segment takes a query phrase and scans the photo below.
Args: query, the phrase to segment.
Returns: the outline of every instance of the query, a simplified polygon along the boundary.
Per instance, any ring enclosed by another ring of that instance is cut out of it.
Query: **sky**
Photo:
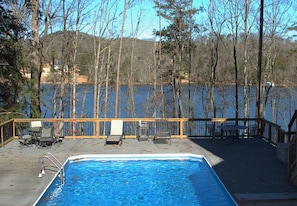
[[[272,18],[275,18],[276,26],[278,27],[277,34],[283,37],[288,38],[286,37],[296,38],[297,31],[287,31],[285,27],[289,27],[289,25],[296,24],[297,13],[295,12],[297,7],[297,3],[295,1],[287,0],[265,0],[264,3],[264,19],[267,21],[265,26],[271,26]],[[137,6],[133,7],[133,12],[139,11],[143,11],[143,19],[142,17],[138,38],[143,39],[155,39],[154,35],[152,34],[154,29],[159,30],[159,19],[156,13],[154,6],[153,0],[143,0],[142,2],[137,4]],[[256,0],[252,1],[249,1],[253,4],[251,10],[256,8],[253,15],[257,15],[255,19],[252,15],[253,20],[249,21],[251,22],[257,20],[254,29],[257,29],[252,32],[258,32],[258,26],[257,21],[259,17],[259,10],[257,13],[258,6],[260,6],[260,1]],[[209,3],[209,0],[193,0],[193,8],[198,8],[202,7],[206,8]],[[197,14],[199,22],[205,23],[207,18],[207,12]],[[161,27],[163,28],[169,24],[163,19],[161,21]],[[130,22],[127,21],[126,26],[126,31],[131,31]],[[265,31],[269,33],[269,30]],[[244,10],[239,12],[244,12]],[[133,17],[136,19],[138,17]]]
[[[138,19],[140,12],[142,16],[142,18],[141,16],[138,38],[141,39],[154,39],[153,31],[154,29],[159,30],[159,19],[154,8],[154,3],[152,1],[145,1],[141,4],[137,6],[136,7],[132,12],[133,12],[134,19]],[[127,31],[131,31],[131,19],[129,18],[127,22],[126,27]],[[131,17],[131,10],[127,12],[129,12],[129,16]]]
[[[92,35],[100,36],[103,34],[99,30],[109,24],[108,29],[114,33],[114,37],[119,37],[121,30],[122,19],[122,15],[124,4],[124,0],[105,1],[101,0],[101,1],[86,0],[77,2],[82,2],[80,6],[83,10],[80,21],[81,25],[79,30]],[[154,0],[132,0],[134,3],[133,7],[127,9],[125,25],[124,32],[124,37],[132,37],[132,31],[135,31],[135,26],[140,16],[140,20],[139,29],[136,38],[141,39],[146,39],[153,40],[156,38],[153,34],[153,30],[160,30],[159,25],[159,17],[157,16],[157,12],[155,8]],[[75,30],[75,24],[77,17],[77,3],[70,0],[66,2],[66,10],[71,7],[72,11],[70,12],[68,21],[69,29]],[[210,0],[193,0],[193,7],[198,8],[202,6],[203,2],[207,2]],[[163,18],[161,18],[161,28],[168,26],[168,22]],[[59,20],[61,21],[57,21],[56,29],[61,30],[63,21]],[[117,16],[116,20],[112,23],[108,22],[107,18],[110,20],[113,16]],[[110,34],[106,30],[103,36],[107,36]],[[132,21],[133,23],[134,30],[132,27]],[[128,2],[130,0],[125,0]],[[199,13],[199,17],[201,16]]]
[[[154,39],[153,30],[159,28],[159,21],[158,17],[154,8],[154,4],[153,0],[135,0],[135,3],[132,8],[127,9],[125,25],[124,32],[125,37],[132,37],[132,32],[135,28],[138,19],[140,18],[139,31],[138,29],[137,38],[142,39]],[[87,26],[85,26],[84,31],[87,33],[92,33],[93,31],[95,15],[105,15],[101,8],[109,10],[110,17],[105,16],[103,17],[99,16],[97,23],[105,18],[110,18],[115,14],[112,12],[116,11],[117,17],[114,24],[112,29],[115,34],[115,37],[119,35],[121,30],[122,16],[124,1],[122,0],[118,0],[118,2],[114,1],[109,2],[102,5],[99,1],[93,1],[93,3],[88,6],[89,12],[87,12]],[[98,29],[102,25],[97,25]],[[113,2],[117,2],[114,5]],[[132,21],[133,23],[133,29],[132,26]],[[130,20],[133,19],[133,21]]]
[[[133,7],[133,11],[135,15],[134,19],[137,19],[137,14],[138,12],[138,15],[140,10],[142,14],[141,25],[139,29],[139,33],[138,38],[141,39],[154,39],[153,30],[159,30],[159,18],[157,15],[156,9],[154,8],[155,4],[154,4],[153,0],[144,0],[144,1],[138,4],[137,6]],[[202,0],[194,0],[193,6],[194,8],[198,8],[202,6],[204,1]],[[161,19],[161,28],[165,27],[169,24],[163,19]],[[131,31],[131,27],[129,26],[130,20],[128,20],[126,25],[126,29]],[[127,11],[130,12],[132,11]]]
[[[140,15],[141,16],[138,33],[137,32],[136,38],[140,39],[155,40],[157,39],[153,34],[153,30],[159,30],[159,18],[157,14],[153,0],[135,0],[135,4],[132,8],[128,8],[126,15],[124,37],[132,37],[132,31],[135,31],[135,26]],[[284,31],[286,31],[284,25],[288,26],[289,21],[293,22],[297,15],[293,6],[297,5],[297,3],[292,2],[287,0],[265,0],[265,7],[266,11],[264,19],[271,22],[271,18],[276,18],[272,15],[278,16],[277,22],[283,24],[280,28],[279,32],[281,36],[285,36]],[[258,32],[258,11],[259,5],[258,0],[254,0],[252,7],[255,16],[251,16],[251,20],[254,24],[252,33]],[[112,26],[112,32],[114,33],[114,37],[120,37],[122,16],[118,15],[118,17],[115,22]],[[209,3],[209,0],[193,0],[193,8],[198,8],[202,7],[206,8]],[[113,7],[119,15],[123,10],[124,0],[119,0],[116,5],[118,7]],[[99,5],[101,1],[95,1],[89,6],[92,8],[94,13],[98,12],[101,5]],[[197,20],[203,23],[206,23],[207,11],[203,13],[199,13],[197,16]],[[230,26],[227,25],[229,19],[226,19],[225,24],[224,33],[230,33]],[[161,21],[161,28],[167,27],[168,23],[162,18]],[[222,8],[220,8],[220,12],[228,12],[228,7],[227,9],[222,5],[217,5]],[[94,19],[89,25],[88,31],[92,31],[91,27],[94,27]],[[291,4],[287,3],[289,2],[294,3],[292,7],[286,7]],[[275,8],[280,5],[280,7],[276,9],[272,9],[271,5],[273,5]],[[98,22],[105,18],[100,17]],[[90,15],[89,19],[91,22],[92,18]],[[285,32],[287,36],[290,32]],[[244,10],[239,11],[243,14]],[[108,2],[115,2],[113,1],[105,1]],[[97,25],[98,29],[101,27]],[[133,27],[131,26],[133,21]],[[112,5],[107,5],[110,7]]]

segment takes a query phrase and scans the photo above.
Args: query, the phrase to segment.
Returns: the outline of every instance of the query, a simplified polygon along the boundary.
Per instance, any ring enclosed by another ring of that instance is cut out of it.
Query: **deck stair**
[[[40,172],[38,177],[42,177],[44,175],[46,170],[51,171],[57,172],[59,177],[60,177],[61,183],[63,186],[65,182],[65,177],[63,164],[51,153],[49,152],[45,152],[47,153],[42,154],[40,158],[39,159],[38,163],[40,170],[39,170]],[[49,165],[48,165],[44,163],[49,163]],[[49,161],[44,161],[47,160]]]

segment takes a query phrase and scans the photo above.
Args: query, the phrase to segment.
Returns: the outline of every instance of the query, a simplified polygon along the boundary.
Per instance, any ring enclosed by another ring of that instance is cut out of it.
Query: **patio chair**
[[[52,128],[50,127],[43,127],[41,128],[40,137],[37,138],[38,146],[41,147],[47,147],[52,146],[55,141],[55,139],[52,134]]]
[[[209,138],[214,139],[221,139],[222,135],[222,133],[221,129],[216,126],[220,124],[217,124],[217,125],[213,123],[214,124],[208,124],[207,126],[207,130],[210,136],[212,136]]]
[[[138,129],[138,135],[137,137],[139,142],[142,141],[149,141],[149,137],[148,133],[149,127],[149,123],[147,122],[139,122]]]
[[[167,120],[157,120],[156,123],[155,134],[153,140],[154,143],[170,143],[171,145],[171,139],[170,128],[169,124]]]
[[[34,121],[31,121],[30,124],[30,128],[28,128],[29,134],[32,135],[32,142],[35,143],[37,142],[37,138],[40,136],[40,132],[43,125],[42,126],[42,121],[38,120]]]
[[[123,126],[123,120],[111,120],[110,134],[107,137],[105,143],[105,145],[109,144],[113,144],[122,145],[123,137],[124,139]]]
[[[17,134],[18,136],[18,140],[21,146],[28,146],[32,145],[32,135],[26,134],[24,134],[23,129],[20,127],[16,127]]]
[[[31,121],[30,124],[30,128],[41,128],[42,126],[42,121],[36,120],[38,121]]]

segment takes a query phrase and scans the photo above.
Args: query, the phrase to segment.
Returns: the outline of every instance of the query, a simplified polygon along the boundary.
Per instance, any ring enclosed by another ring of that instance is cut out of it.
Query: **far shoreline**
[[[275,87],[296,87],[297,85],[297,84],[275,84]],[[60,84],[59,82],[53,83],[54,82],[42,81],[41,80],[40,84],[45,85],[56,85]],[[155,84],[151,83],[136,83],[132,85],[135,86],[152,86]],[[232,83],[217,83],[219,84],[215,84],[215,86],[234,86],[236,85]],[[95,83],[91,82],[85,82],[81,81],[83,82],[76,82],[77,85],[92,85]],[[204,85],[206,86],[208,84],[202,83],[198,84],[194,83],[190,83],[191,86],[196,85],[196,86],[200,85]],[[163,84],[163,86],[167,86],[171,84],[167,83],[165,84]],[[119,84],[122,86],[128,86],[128,84]],[[248,86],[252,87],[257,86],[254,84]],[[182,83],[182,85],[190,85],[187,83]],[[244,85],[239,84],[238,86],[239,86],[243,87]],[[65,83],[65,85],[68,84],[72,84],[72,82],[70,83]],[[157,86],[160,86],[162,84],[157,84]]]
[[[92,85],[95,83],[93,82],[88,81],[88,76],[84,75],[78,75],[76,78],[76,84],[81,85]],[[289,82],[286,85],[285,83],[279,84],[274,83],[276,87],[296,87],[297,85],[292,82],[293,83]],[[60,82],[53,83],[53,82],[48,81],[46,77],[41,76],[40,83],[43,84],[60,84]],[[237,85],[233,82],[231,83],[223,82],[218,82],[220,83],[216,83],[215,86],[233,86]],[[190,85],[210,85],[210,82],[204,82],[202,83],[190,83]],[[154,83],[134,83],[133,85],[135,86],[144,85],[154,85]],[[185,80],[183,80],[182,85],[189,85],[189,82]],[[170,85],[170,82],[166,82],[168,83],[162,84],[164,85]],[[248,86],[258,86],[255,84],[251,84]],[[238,86],[244,86],[243,84],[239,84]],[[69,82],[71,83],[64,83],[67,84],[71,84],[74,82]],[[120,82],[120,85],[129,85],[127,84],[121,84]],[[157,83],[158,86],[161,85],[161,84]]]

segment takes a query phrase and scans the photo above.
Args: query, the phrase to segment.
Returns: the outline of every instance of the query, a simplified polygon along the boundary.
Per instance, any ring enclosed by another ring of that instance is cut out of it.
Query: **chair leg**
[[[31,139],[19,139],[19,142],[21,146],[26,146],[27,147],[31,145],[32,145]]]
[[[19,139],[20,146],[27,146],[27,144],[25,140],[23,139]]]

